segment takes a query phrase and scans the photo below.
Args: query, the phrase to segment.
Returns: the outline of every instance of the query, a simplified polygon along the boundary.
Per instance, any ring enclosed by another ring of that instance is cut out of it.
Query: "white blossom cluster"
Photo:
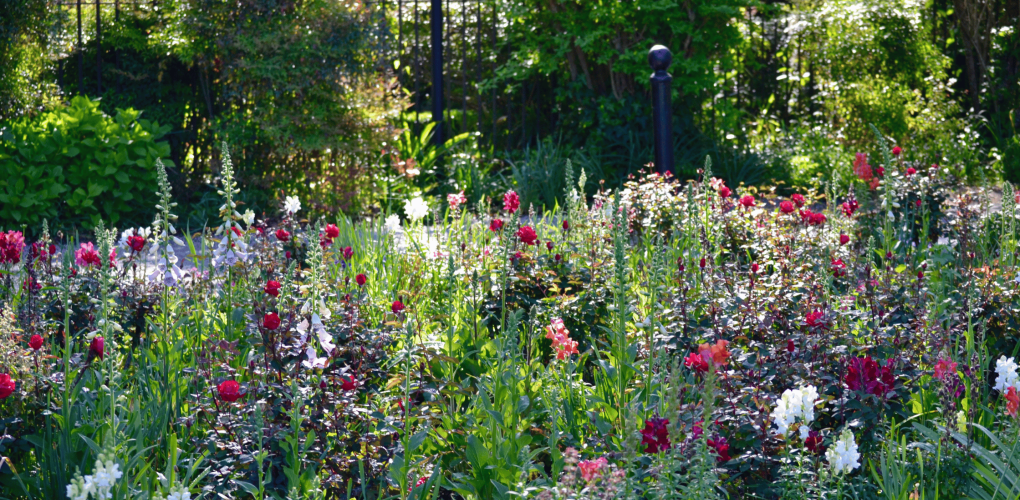
[[[284,210],[287,214],[292,215],[296,214],[301,208],[301,204],[297,196],[286,196],[284,204]]]
[[[310,369],[319,368],[324,368],[328,360],[328,355],[336,348],[332,336],[325,328],[318,314],[312,314],[312,320],[310,324],[307,319],[301,321],[295,328],[299,334],[299,347],[304,346],[306,355],[308,359],[302,362],[305,367]],[[326,353],[327,357],[318,357],[318,353],[313,344],[309,342],[310,332],[314,332],[319,344]]]
[[[112,456],[101,454],[97,460],[93,474],[85,476],[77,475],[67,487],[67,495],[70,500],[86,500],[92,498],[99,500],[112,499],[112,492],[117,480],[121,478],[123,474]]]
[[[809,425],[815,418],[814,408],[818,398],[817,389],[812,385],[795,389],[789,389],[784,392],[773,413],[772,417],[776,424],[781,435],[786,436],[790,428],[799,418],[801,422],[800,431],[801,439],[807,439],[809,430]]]
[[[405,201],[404,210],[407,217],[413,222],[421,219],[428,215],[429,211],[429,208],[427,204],[421,196],[416,196],[415,198]]]
[[[995,370],[997,375],[994,389],[1004,393],[1011,387],[1015,387],[1020,389],[1020,377],[1017,372],[1018,365],[1013,357],[1007,358],[1003,354],[996,362],[996,366]]]
[[[830,465],[834,473],[838,474],[851,471],[860,467],[858,447],[853,434],[847,427],[842,432],[838,441],[835,442],[825,453],[826,458]]]

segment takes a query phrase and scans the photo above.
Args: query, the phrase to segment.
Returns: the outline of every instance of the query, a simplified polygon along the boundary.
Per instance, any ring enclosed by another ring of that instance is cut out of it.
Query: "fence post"
[[[432,0],[430,20],[431,24],[432,60],[432,119],[436,124],[434,131],[434,143],[441,146],[445,141],[444,133],[443,72],[443,21],[442,0]]]
[[[668,172],[674,175],[674,158],[672,128],[671,90],[672,77],[667,71],[672,61],[672,55],[668,48],[661,45],[655,45],[650,50],[648,56],[649,63],[654,72],[651,76],[654,140],[654,160],[657,171],[661,174]]]

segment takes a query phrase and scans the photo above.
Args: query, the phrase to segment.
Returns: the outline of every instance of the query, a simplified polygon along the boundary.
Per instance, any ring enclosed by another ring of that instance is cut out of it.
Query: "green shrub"
[[[101,113],[98,102],[76,96],[69,106],[55,109],[30,119],[20,119],[0,125],[0,224],[8,226],[38,226],[42,219],[55,220],[58,226],[81,225],[92,228],[101,218],[114,224],[126,219],[130,221],[142,220],[147,213],[141,212],[138,200],[151,195],[156,186],[155,161],[169,154],[169,144],[156,141],[171,128],[139,118],[140,111],[122,108],[115,117]]]

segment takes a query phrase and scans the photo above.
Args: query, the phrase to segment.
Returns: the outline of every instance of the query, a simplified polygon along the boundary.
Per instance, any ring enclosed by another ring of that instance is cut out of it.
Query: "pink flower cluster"
[[[6,233],[0,232],[0,264],[16,264],[20,262],[23,250],[25,246],[25,241],[22,232],[10,230]]]
[[[561,318],[554,318],[546,329],[547,331],[546,338],[552,340],[552,348],[556,350],[557,360],[563,360],[567,358],[572,354],[578,354],[577,347],[578,343],[569,337],[569,332]]]

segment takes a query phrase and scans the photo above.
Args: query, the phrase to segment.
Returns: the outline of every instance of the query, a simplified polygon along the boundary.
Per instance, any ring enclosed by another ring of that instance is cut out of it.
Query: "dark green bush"
[[[150,199],[156,187],[155,161],[169,155],[169,144],[158,141],[170,128],[139,118],[141,112],[133,109],[121,109],[114,118],[100,111],[98,102],[76,96],[69,105],[33,117],[0,124],[0,225],[38,227],[43,219],[54,220],[59,228],[74,225],[92,228],[101,218],[115,225],[122,221],[146,223],[145,217],[152,206]]]

